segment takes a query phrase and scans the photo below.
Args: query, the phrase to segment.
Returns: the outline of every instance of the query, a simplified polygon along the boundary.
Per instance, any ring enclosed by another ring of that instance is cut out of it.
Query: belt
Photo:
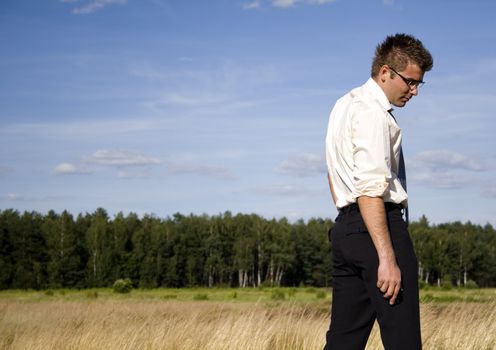
[[[357,203],[353,203],[340,209],[339,210],[339,214],[346,214],[354,212],[360,212],[359,207]],[[396,209],[402,210],[405,209],[403,205],[391,202],[386,202],[384,203],[386,211],[390,211]]]

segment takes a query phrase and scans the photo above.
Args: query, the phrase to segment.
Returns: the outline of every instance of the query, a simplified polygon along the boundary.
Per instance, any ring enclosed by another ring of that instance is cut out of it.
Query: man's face
[[[410,99],[418,94],[418,86],[411,87],[407,82],[409,80],[418,81],[422,81],[424,73],[418,65],[409,63],[405,69],[396,73],[389,67],[385,66],[385,71],[383,76],[384,80],[384,91],[390,103],[397,107],[404,107]]]

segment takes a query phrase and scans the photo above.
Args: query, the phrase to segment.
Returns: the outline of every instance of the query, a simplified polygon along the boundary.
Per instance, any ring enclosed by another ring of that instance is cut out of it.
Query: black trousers
[[[330,235],[333,258],[333,295],[330,327],[326,335],[326,344],[324,350],[364,350],[375,319],[377,319],[383,344],[386,350],[417,350],[421,348],[418,284],[417,275],[418,265],[412,242],[399,206],[386,204],[387,219],[393,247],[402,276],[402,290],[395,304],[391,306],[377,287],[378,255],[356,204],[345,208],[340,211]]]

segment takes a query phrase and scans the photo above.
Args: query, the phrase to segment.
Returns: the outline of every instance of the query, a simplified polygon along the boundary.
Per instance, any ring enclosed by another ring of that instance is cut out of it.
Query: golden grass
[[[26,302],[4,297],[0,302],[0,349],[28,350],[32,349],[77,350],[105,349],[112,350],[140,349],[189,350],[305,350],[322,349],[329,320],[328,312],[322,310],[322,304],[288,302],[274,303],[227,301],[199,301],[115,299],[76,300],[70,301],[59,299],[40,302]],[[443,303],[421,304],[422,326],[424,349],[447,350],[496,349],[496,302],[482,303],[453,302]],[[366,349],[382,349],[377,327],[375,326]]]

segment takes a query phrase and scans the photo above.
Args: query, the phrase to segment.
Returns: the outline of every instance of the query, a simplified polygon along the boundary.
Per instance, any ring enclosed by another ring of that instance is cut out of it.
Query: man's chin
[[[396,107],[402,108],[403,107],[406,105],[407,101],[400,101],[396,102],[391,103]]]

